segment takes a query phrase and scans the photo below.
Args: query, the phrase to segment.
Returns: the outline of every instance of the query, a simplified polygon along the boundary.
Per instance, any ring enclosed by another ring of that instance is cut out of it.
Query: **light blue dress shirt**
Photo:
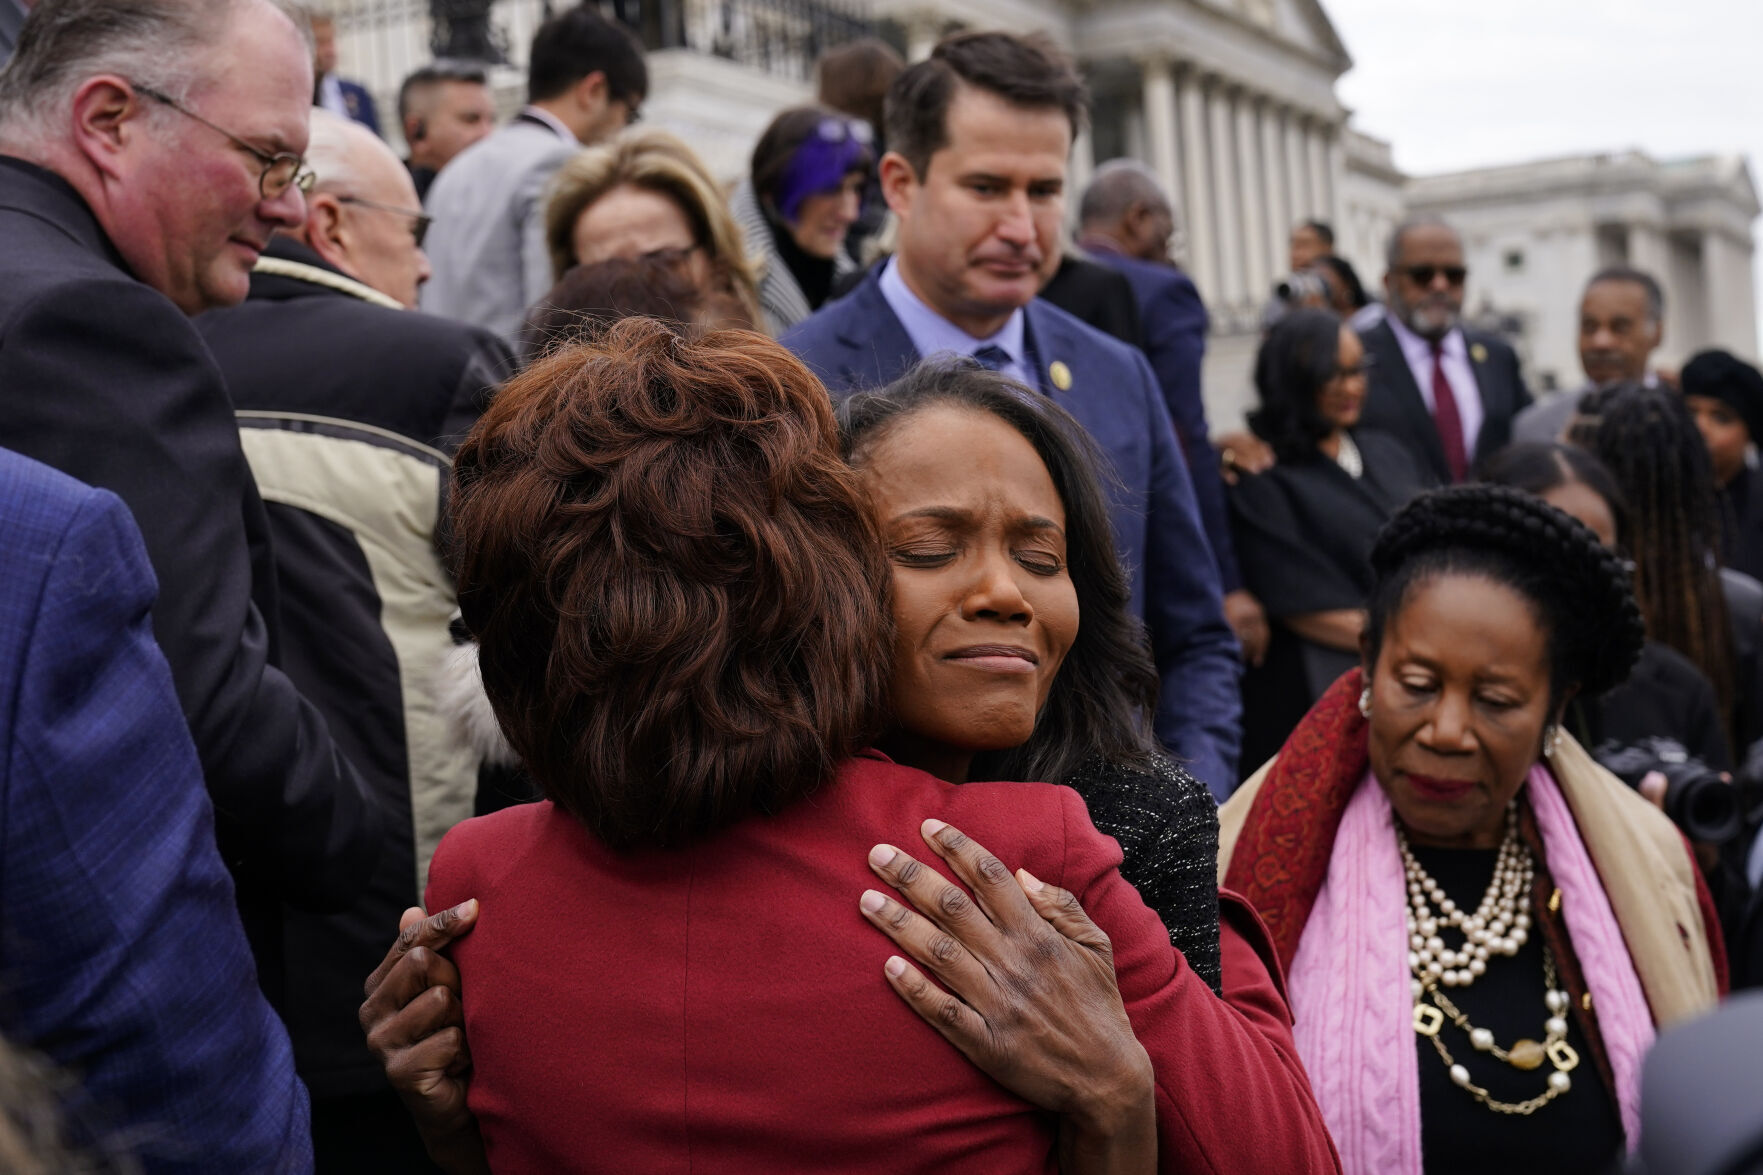
[[[1025,332],[1026,317],[1022,308],[1015,310],[1001,329],[986,338],[975,338],[950,322],[913,293],[900,275],[894,260],[889,258],[879,278],[880,292],[899,320],[922,360],[940,354],[971,356],[983,347],[996,345],[1010,356],[1010,362],[998,370],[1032,389],[1040,390],[1040,385],[1028,362]]]

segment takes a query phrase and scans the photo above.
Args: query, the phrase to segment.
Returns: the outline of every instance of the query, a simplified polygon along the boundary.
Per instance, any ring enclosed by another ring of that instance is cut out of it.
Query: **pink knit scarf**
[[[1418,1058],[1413,1039],[1411,987],[1402,928],[1406,905],[1405,875],[1395,841],[1391,804],[1368,772],[1345,807],[1325,880],[1303,931],[1289,977],[1297,1045],[1348,1175],[1422,1175]],[[1617,921],[1558,785],[1540,763],[1528,776],[1529,796],[1555,884],[1561,890],[1565,923],[1593,1000],[1617,1090],[1620,1115],[1631,1147],[1638,1138],[1639,1064],[1654,1035],[1651,1014]],[[1588,1057],[1581,1080],[1596,1080]]]

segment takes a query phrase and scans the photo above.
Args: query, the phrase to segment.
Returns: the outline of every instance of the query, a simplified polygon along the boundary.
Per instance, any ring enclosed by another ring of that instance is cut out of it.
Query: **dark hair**
[[[1330,310],[1307,308],[1289,312],[1269,330],[1257,353],[1254,376],[1260,406],[1248,414],[1247,421],[1252,432],[1270,445],[1281,462],[1294,462],[1316,456],[1318,443],[1333,429],[1324,419],[1318,407],[1319,395],[1339,370],[1341,318]]]
[[[1020,747],[977,755],[971,778],[1065,781],[1087,760],[1098,755],[1117,765],[1142,767],[1150,763],[1155,744],[1151,726],[1159,684],[1143,625],[1130,609],[1129,584],[1115,551],[1102,472],[1109,467],[1082,426],[1050,399],[966,358],[922,362],[888,387],[850,397],[837,410],[847,456],[859,468],[871,447],[901,422],[926,409],[947,406],[988,414],[1004,421],[1028,440],[1044,463],[1067,513],[1068,569],[1079,604],[1080,627],[1030,739]]]
[[[812,181],[832,177],[835,184],[854,171],[868,172],[874,166],[866,131],[853,126],[850,118],[825,106],[805,106],[786,109],[774,117],[756,142],[749,164],[753,193],[787,221],[793,222],[802,196],[815,194],[801,186],[805,179],[811,188],[819,186]],[[813,160],[797,158],[812,138],[825,149]],[[822,126],[829,123],[837,124],[828,128],[841,137],[834,142],[818,139]],[[812,164],[807,175],[798,174],[803,163]]]
[[[1555,442],[1518,442],[1492,453],[1477,464],[1476,478],[1483,483],[1508,486],[1539,497],[1570,484],[1580,484],[1604,500],[1611,513],[1620,542],[1628,527],[1626,502],[1610,471],[1596,456],[1582,448]]]
[[[686,251],[666,250],[632,259],[615,258],[570,268],[545,296],[530,309],[522,329],[522,353],[529,359],[561,347],[597,340],[614,324],[626,318],[645,317],[663,320],[692,338],[710,329],[757,329],[737,297],[710,286],[700,286],[691,279]]]
[[[1364,307],[1370,302],[1363,285],[1355,269],[1349,261],[1332,253],[1318,255],[1311,264],[1316,267],[1327,267],[1340,282],[1352,307],[1356,310]]]
[[[413,98],[417,91],[450,83],[462,83],[488,86],[488,75],[483,65],[469,61],[438,60],[416,70],[406,77],[400,87],[397,102],[399,124],[402,128],[410,116]]]
[[[1710,460],[1704,442],[1679,395],[1628,381],[1582,398],[1580,410],[1585,418],[1575,435],[1588,437],[1591,448],[1610,470],[1627,501],[1630,522],[1624,543],[1636,566],[1635,587],[1651,638],[1672,647],[1693,662],[1713,684],[1724,713],[1731,715],[1735,686],[1731,631],[1717,564],[1720,539],[1718,508]]]
[[[1319,220],[1312,219],[1299,222],[1298,228],[1307,229],[1316,235],[1326,247],[1333,249],[1336,240],[1335,233],[1331,225]]]
[[[1583,524],[1528,493],[1507,486],[1469,485],[1435,490],[1414,499],[1384,526],[1370,556],[1375,581],[1369,599],[1366,633],[1368,663],[1375,664],[1389,625],[1416,587],[1445,575],[1475,576],[1507,587],[1528,601],[1547,637],[1552,713],[1575,686],[1580,697],[1595,698],[1626,679],[1640,653],[1646,631],[1624,563]]]
[[[1651,320],[1656,323],[1663,323],[1664,309],[1664,297],[1662,288],[1657,280],[1647,272],[1625,265],[1618,265],[1601,268],[1586,283],[1584,291],[1589,292],[1592,287],[1605,283],[1625,283],[1640,287],[1645,295]]]
[[[890,673],[890,576],[856,476],[842,459],[827,391],[785,347],[753,332],[718,332],[694,342],[657,320],[636,318],[614,324],[598,344],[555,350],[504,386],[460,448],[455,463],[452,512],[461,611],[478,642],[485,689],[504,732],[545,794],[613,848],[683,844],[753,813],[772,813],[811,793],[879,730]]]
[[[888,89],[906,67],[903,58],[887,43],[875,38],[862,38],[823,52],[816,64],[818,102],[822,105],[866,121],[879,136],[883,129],[883,106]]]
[[[910,66],[896,79],[886,95],[884,120],[888,147],[905,158],[921,182],[925,179],[932,154],[947,145],[947,115],[959,83],[995,94],[1012,105],[1028,109],[1058,109],[1067,117],[1074,139],[1087,118],[1088,92],[1070,59],[1042,34],[1021,37],[1002,32],[958,33],[941,40],[928,59]]]
[[[640,103],[648,93],[648,76],[641,46],[627,29],[604,18],[594,7],[584,3],[560,12],[543,23],[532,38],[528,70],[528,100],[532,103],[556,98],[595,72],[604,74],[608,98],[632,104]]]

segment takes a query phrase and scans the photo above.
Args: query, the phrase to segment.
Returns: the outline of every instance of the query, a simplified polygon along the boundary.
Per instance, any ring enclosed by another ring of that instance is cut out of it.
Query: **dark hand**
[[[365,998],[358,1015],[369,1046],[412,1116],[435,1163],[456,1174],[489,1171],[477,1125],[466,1104],[467,1076],[471,1062],[464,1029],[458,968],[437,951],[472,929],[479,911],[474,898],[429,917],[419,906],[406,910],[400,920],[400,934],[385,958],[364,983]]]
[[[1223,609],[1226,620],[1235,633],[1241,646],[1244,662],[1251,667],[1259,667],[1264,661],[1270,639],[1270,629],[1263,609],[1256,597],[1246,589],[1238,589],[1223,596]]]
[[[1238,431],[1212,436],[1212,444],[1220,450],[1222,475],[1227,483],[1235,485],[1240,475],[1252,475],[1264,472],[1276,463],[1275,455],[1267,443],[1248,431]]]
[[[923,824],[923,838],[972,890],[972,897],[902,851],[886,845],[875,846],[869,857],[872,870],[907,897],[919,913],[874,890],[864,892],[860,906],[866,917],[949,988],[945,993],[901,957],[888,958],[883,970],[896,992],[927,1022],[1000,1084],[1033,1104],[1066,1117],[1082,1138],[1148,1143],[1155,1162],[1154,1078],[1148,1056],[1133,1034],[1115,981],[1111,943],[1072,895],[1021,872],[1014,876],[979,844],[938,820]]]

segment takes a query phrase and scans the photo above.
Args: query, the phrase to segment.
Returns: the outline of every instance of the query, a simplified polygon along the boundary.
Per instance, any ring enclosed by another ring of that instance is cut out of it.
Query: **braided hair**
[[[1735,681],[1729,620],[1718,570],[1719,517],[1711,465],[1704,442],[1680,397],[1668,391],[1627,383],[1587,396],[1580,406],[1582,421],[1577,433],[1611,471],[1628,506],[1624,542],[1635,565],[1635,591],[1651,638],[1668,645],[1692,661],[1712,682],[1723,713],[1732,713]]]
[[[1572,689],[1589,700],[1625,681],[1640,653],[1646,631],[1625,564],[1583,524],[1531,495],[1505,486],[1467,485],[1437,490],[1414,499],[1383,528],[1370,555],[1375,581],[1370,597],[1367,633],[1369,662],[1375,663],[1388,624],[1418,585],[1448,574],[1476,576],[1506,586],[1528,601],[1547,634],[1553,712]]]

